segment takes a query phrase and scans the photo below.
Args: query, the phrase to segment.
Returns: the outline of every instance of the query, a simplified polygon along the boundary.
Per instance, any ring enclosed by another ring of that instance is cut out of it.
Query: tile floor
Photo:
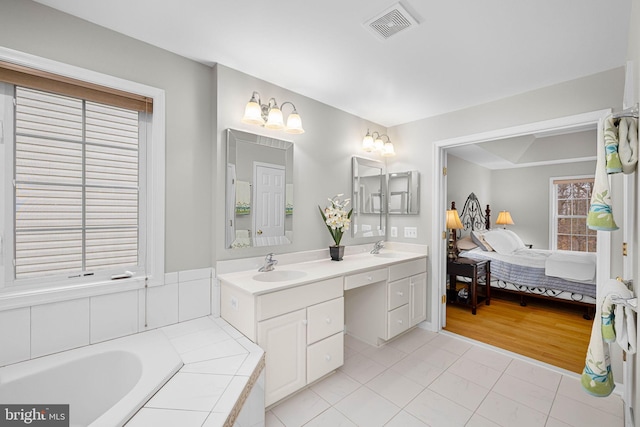
[[[515,355],[490,348],[456,336],[444,333],[438,334],[420,329],[414,330],[379,349],[347,336],[345,340],[345,363],[337,372],[276,406],[266,413],[266,427],[324,426],[399,427],[427,426],[436,427],[466,426],[471,427],[510,426],[583,427],[595,426],[623,427],[623,410],[621,396],[613,394],[607,398],[594,398],[582,391],[577,375],[548,368]]]

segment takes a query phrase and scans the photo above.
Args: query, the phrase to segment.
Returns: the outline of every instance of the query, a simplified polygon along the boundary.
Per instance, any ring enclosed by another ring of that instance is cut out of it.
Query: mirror
[[[293,143],[228,128],[226,132],[227,144],[227,164],[225,193],[226,197],[225,234],[225,247],[235,248],[289,244],[292,240],[293,202]]]
[[[386,197],[384,164],[379,161],[358,157],[352,157],[352,200],[353,212],[351,217],[352,223],[352,237],[385,237],[386,215],[385,203]]]
[[[388,198],[389,200],[388,213],[396,215],[414,215],[419,213],[419,173],[416,169],[412,171],[391,173],[388,174]]]

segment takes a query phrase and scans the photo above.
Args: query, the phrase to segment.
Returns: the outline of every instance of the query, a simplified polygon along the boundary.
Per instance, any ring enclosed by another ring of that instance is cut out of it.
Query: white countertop
[[[217,276],[220,281],[238,288],[253,295],[258,295],[331,278],[389,266],[407,261],[428,257],[425,253],[397,251],[383,249],[378,256],[368,253],[362,253],[344,256],[343,261],[333,261],[328,258],[326,259],[285,265],[281,266],[276,265],[274,271],[262,273],[252,270],[221,274]],[[260,275],[268,275],[272,272],[288,271],[305,272],[304,276],[286,280],[272,281],[261,281],[254,279]]]

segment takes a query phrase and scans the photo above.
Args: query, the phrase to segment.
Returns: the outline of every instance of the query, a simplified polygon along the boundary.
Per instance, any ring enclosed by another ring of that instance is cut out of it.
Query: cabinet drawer
[[[392,310],[405,304],[409,303],[409,295],[410,279],[406,278],[388,284],[388,304],[387,309]]]
[[[421,273],[426,271],[426,258],[427,257],[405,262],[400,264],[391,265],[389,268],[389,281],[394,281],[402,278],[407,277]]]
[[[307,383],[310,383],[343,365],[344,361],[343,353],[344,341],[343,333],[341,332],[307,347]]]
[[[387,280],[388,272],[388,268],[382,268],[352,275],[345,276],[344,281],[344,290],[348,290],[356,288],[378,282]]]
[[[307,307],[314,304],[340,297],[343,295],[342,284],[342,278],[338,277],[305,285],[298,286],[258,296],[256,311],[258,321],[264,320],[273,317]]]
[[[388,335],[387,339],[390,339],[408,329],[410,325],[410,316],[409,305],[407,304],[389,312],[387,317],[388,323]]]
[[[344,327],[344,299],[343,297],[315,305],[307,308],[307,343],[310,344],[337,333],[343,331]]]

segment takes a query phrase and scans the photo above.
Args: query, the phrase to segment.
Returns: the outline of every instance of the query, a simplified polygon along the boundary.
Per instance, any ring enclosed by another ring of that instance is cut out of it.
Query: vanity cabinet
[[[373,274],[361,273],[357,275],[345,276],[345,297],[346,325],[347,333],[372,345],[378,346],[411,328],[426,319],[426,259],[418,259],[392,265],[384,269],[384,275],[378,269]],[[355,286],[365,280],[369,282],[366,286]]]
[[[259,295],[250,295],[239,288],[223,281],[221,285],[221,311],[222,317],[265,350],[266,363],[265,370],[265,404],[268,406],[299,390],[308,384],[335,370],[343,364],[344,344],[344,312],[343,281],[342,276]]]

